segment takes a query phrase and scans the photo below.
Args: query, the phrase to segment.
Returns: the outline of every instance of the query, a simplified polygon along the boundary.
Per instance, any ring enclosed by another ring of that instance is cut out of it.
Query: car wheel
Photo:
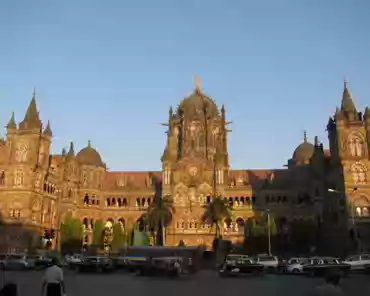
[[[296,268],[292,270],[292,273],[296,273],[294,274],[300,273],[300,270]]]

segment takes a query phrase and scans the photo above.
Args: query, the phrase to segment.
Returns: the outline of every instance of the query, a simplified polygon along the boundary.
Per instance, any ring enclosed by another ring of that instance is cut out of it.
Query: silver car
[[[288,273],[303,273],[303,266],[308,262],[308,258],[292,258],[290,259],[289,259],[285,267],[285,271]]]
[[[26,257],[27,256],[21,255],[11,254],[5,258],[3,263],[4,269],[9,270],[24,270],[28,269],[28,263]]]

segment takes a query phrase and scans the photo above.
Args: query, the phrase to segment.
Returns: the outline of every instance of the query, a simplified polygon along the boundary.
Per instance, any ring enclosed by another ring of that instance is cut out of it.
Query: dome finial
[[[199,76],[195,76],[196,88],[197,91],[200,91],[200,80]]]
[[[88,147],[91,147],[91,140],[88,140]]]
[[[345,75],[344,80],[344,89],[347,89],[348,81]]]
[[[304,141],[306,144],[307,140],[307,133],[305,129],[304,134]]]

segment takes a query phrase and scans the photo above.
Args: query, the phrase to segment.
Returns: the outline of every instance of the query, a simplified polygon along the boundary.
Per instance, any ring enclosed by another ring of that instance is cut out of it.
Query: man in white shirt
[[[333,273],[329,273],[326,277],[326,284],[321,286],[317,287],[314,294],[316,296],[345,296],[345,294],[341,287],[339,286],[340,276],[338,273],[331,272]]]
[[[42,288],[42,292],[44,296],[45,290],[46,288],[46,296],[60,296],[65,295],[65,290],[64,279],[63,270],[58,266],[58,262],[56,258],[54,258],[53,257],[51,266],[47,268],[46,272],[45,273]]]

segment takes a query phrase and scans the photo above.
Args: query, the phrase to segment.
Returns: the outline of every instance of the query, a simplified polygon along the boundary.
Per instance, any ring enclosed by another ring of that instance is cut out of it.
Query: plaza
[[[129,295],[161,295],[165,296],[169,295],[186,296],[190,295],[197,296],[211,295],[216,296],[226,295],[231,296],[247,295],[251,296],[294,295],[312,295],[313,288],[323,283],[323,278],[312,278],[304,276],[274,275],[267,275],[260,277],[228,278],[219,278],[217,272],[207,270],[199,273],[193,276],[181,277],[179,279],[136,277],[129,274],[118,273],[110,274],[77,274],[72,271],[65,271],[65,278],[67,290],[67,294],[72,296],[79,295],[99,296],[104,295],[108,296]],[[29,296],[40,295],[41,283],[43,272],[31,271],[33,272],[6,272],[5,277],[5,281],[13,281],[19,284],[19,291],[21,296]],[[368,275],[351,275],[350,277],[342,279],[341,285],[348,295],[359,295],[365,291],[369,290],[370,286]]]

